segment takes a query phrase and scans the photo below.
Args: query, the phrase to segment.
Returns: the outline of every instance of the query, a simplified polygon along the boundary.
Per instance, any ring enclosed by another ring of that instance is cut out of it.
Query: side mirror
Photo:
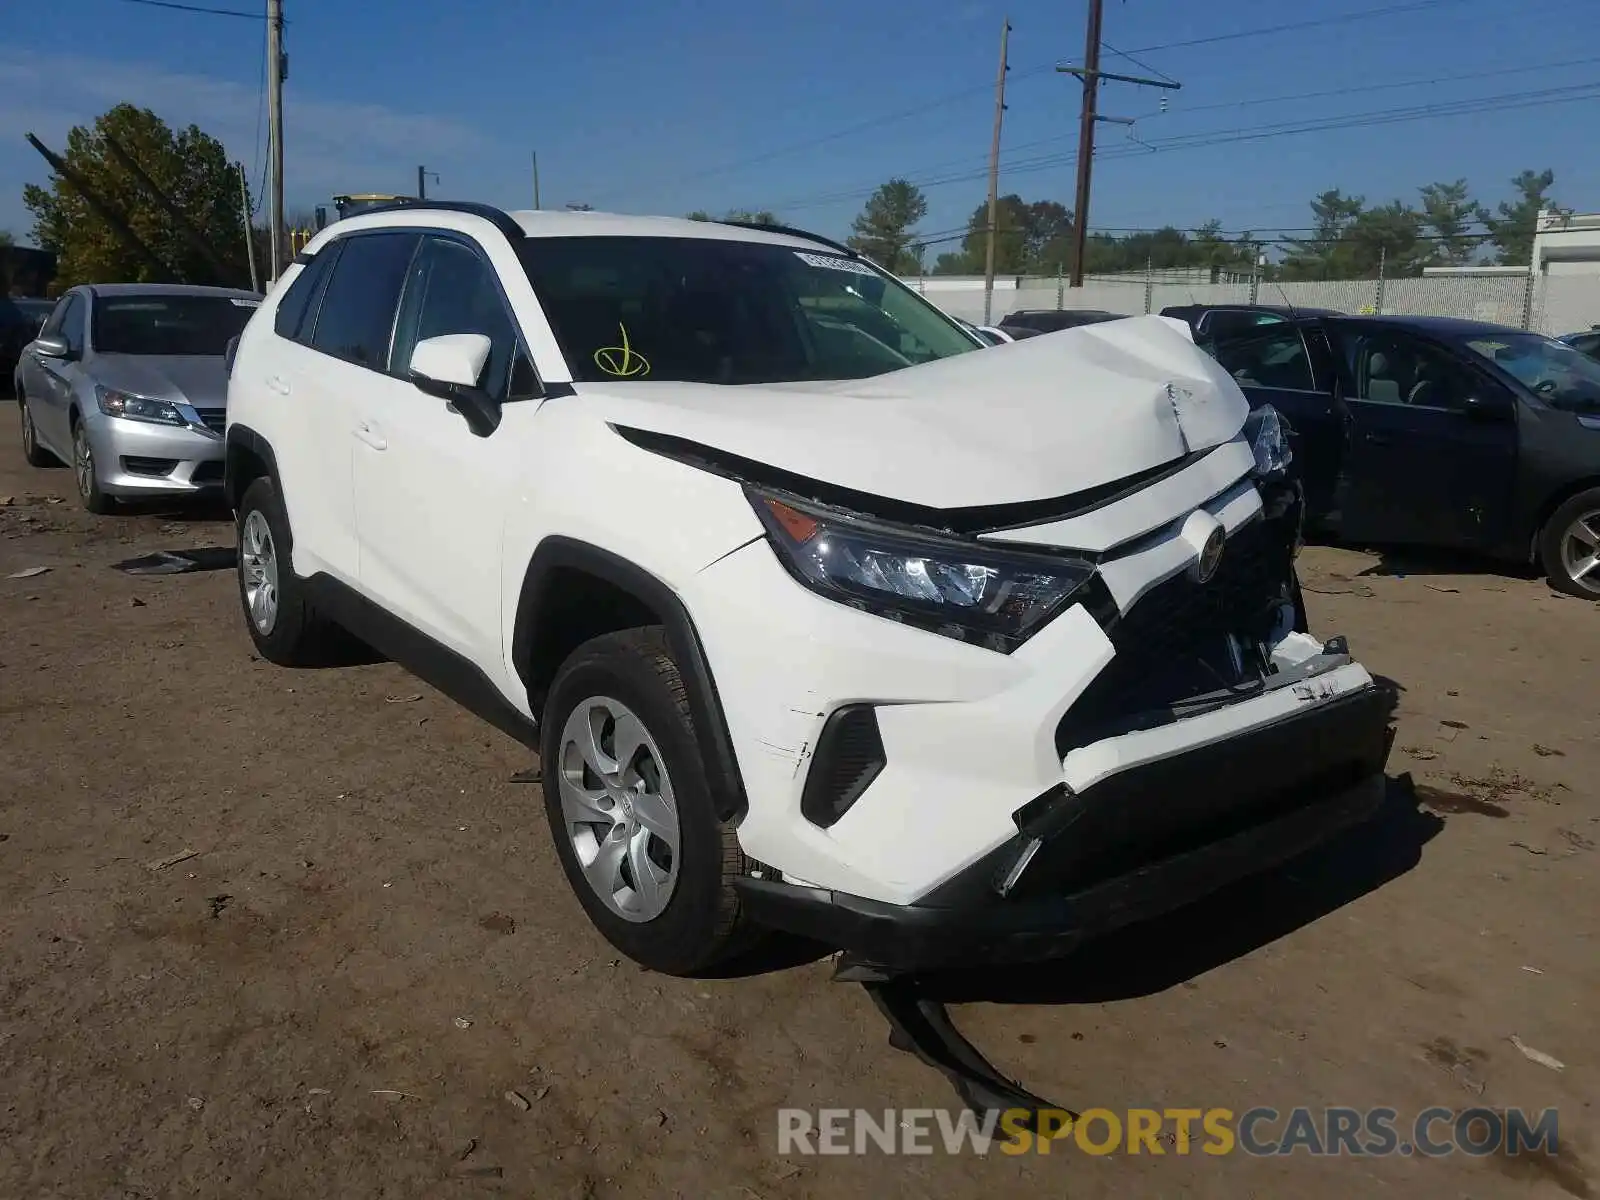
[[[500,406],[477,385],[493,347],[490,338],[481,334],[464,333],[442,335],[421,340],[414,346],[409,365],[409,380],[421,391],[445,400],[450,408],[461,415],[475,435],[485,438],[497,428],[501,417]]]
[[[60,359],[67,359],[72,357],[72,351],[67,339],[59,335],[51,335],[37,337],[33,343],[33,350],[42,357]]]
[[[1510,421],[1513,416],[1513,408],[1504,398],[1474,394],[1466,398],[1462,404],[1462,410],[1465,415],[1477,420],[1488,421]]]

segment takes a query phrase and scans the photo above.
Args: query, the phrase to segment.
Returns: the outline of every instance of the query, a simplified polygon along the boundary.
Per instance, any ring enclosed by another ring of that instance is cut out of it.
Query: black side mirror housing
[[[463,417],[474,436],[488,437],[497,429],[501,419],[501,406],[483,389],[439,380],[412,370],[409,374],[409,381],[424,393],[446,401],[448,408]]]
[[[1513,419],[1514,411],[1513,404],[1503,397],[1476,395],[1466,397],[1461,408],[1465,415],[1474,419],[1484,421],[1509,421]]]

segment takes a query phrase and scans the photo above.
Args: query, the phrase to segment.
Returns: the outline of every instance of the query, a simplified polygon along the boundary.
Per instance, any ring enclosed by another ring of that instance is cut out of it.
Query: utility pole
[[[431,176],[436,182],[442,182],[440,175],[435,172],[428,171],[425,166],[419,165],[417,169],[417,199],[426,200],[426,179]]]
[[[251,209],[244,166],[240,162],[238,169],[241,191],[241,210],[252,291],[261,291],[260,277],[257,268],[251,213]]]
[[[287,76],[287,64],[283,49],[283,17],[282,0],[267,0],[268,40],[268,127],[271,185],[269,218],[270,226],[270,260],[267,273],[269,283],[277,280],[285,257],[283,252],[286,242],[285,230],[283,169],[284,159],[284,138],[282,85]]]
[[[534,210],[541,210],[539,173],[537,157],[537,153],[535,150],[532,155],[533,188]]]
[[[1089,0],[1084,63],[1081,68],[1058,66],[1056,71],[1081,77],[1083,88],[1081,107],[1073,238],[1073,254],[1070,287],[1083,287],[1083,271],[1086,249],[1096,123],[1102,121],[1127,125],[1134,124],[1130,119],[1102,117],[1098,111],[1098,91],[1101,80],[1113,80],[1145,86],[1176,90],[1182,85],[1169,79],[1152,79],[1100,71],[1100,52],[1102,44],[1103,0]]]
[[[1003,119],[1005,108],[1004,94],[1008,65],[1008,38],[1011,27],[1007,16],[1003,19],[996,87],[996,101],[988,182],[987,229],[985,278],[984,325],[991,325],[993,290],[994,286],[999,164]]]

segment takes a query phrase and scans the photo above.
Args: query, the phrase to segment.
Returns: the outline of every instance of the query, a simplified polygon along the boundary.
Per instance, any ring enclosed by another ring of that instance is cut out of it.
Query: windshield
[[[146,295],[98,296],[94,306],[93,346],[97,353],[172,356],[184,355],[201,356],[222,356],[230,339],[241,332],[259,303],[252,299],[210,295]]]
[[[638,380],[747,384],[863,378],[981,348],[955,323],[903,285],[861,261],[839,254],[757,242],[691,238],[588,236],[529,239],[523,254],[525,268],[577,381]]]
[[[1508,333],[1469,339],[1464,343],[1470,351],[1494,363],[1553,407],[1589,411],[1600,410],[1600,362],[1559,341],[1531,333]]]

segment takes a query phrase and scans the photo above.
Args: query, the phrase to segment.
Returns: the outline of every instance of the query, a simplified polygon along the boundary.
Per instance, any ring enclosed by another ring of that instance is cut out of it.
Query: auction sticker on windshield
[[[841,256],[827,255],[800,251],[796,251],[796,256],[808,265],[859,274],[872,275],[876,274],[872,268],[856,260]]]

